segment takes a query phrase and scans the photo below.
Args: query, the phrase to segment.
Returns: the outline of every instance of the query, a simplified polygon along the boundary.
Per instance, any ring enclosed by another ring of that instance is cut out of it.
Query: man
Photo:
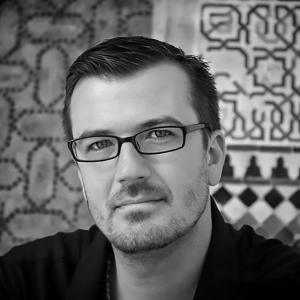
[[[118,37],[101,42],[83,53],[72,65],[67,76],[65,103],[62,116],[69,147],[77,166],[85,200],[96,225],[87,231],[82,230],[66,234],[59,234],[14,248],[0,260],[0,285],[4,299],[92,299],[137,300],[217,299],[221,295],[223,299],[245,299],[253,289],[236,283],[271,282],[297,282],[300,278],[300,255],[276,240],[267,241],[247,226],[237,232],[231,225],[225,224],[213,200],[209,195],[209,186],[219,182],[226,152],[224,137],[221,131],[217,94],[214,81],[205,62],[200,58],[184,54],[182,50],[163,42],[142,37]]]

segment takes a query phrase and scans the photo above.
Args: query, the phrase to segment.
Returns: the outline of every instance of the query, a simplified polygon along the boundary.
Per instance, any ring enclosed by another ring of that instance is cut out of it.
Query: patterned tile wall
[[[201,1],[199,35],[196,50],[210,61],[216,79],[221,101],[222,122],[228,145],[228,153],[220,184],[211,189],[225,218],[239,228],[244,224],[252,225],[260,234],[270,238],[275,237],[290,245],[296,245],[300,237],[300,219],[299,215],[300,203],[300,1]]]
[[[83,201],[75,167],[66,147],[59,116],[63,94],[64,75],[69,64],[87,47],[100,39],[120,35],[130,35],[134,34],[151,36],[151,23],[155,1],[137,0],[63,0],[26,0],[7,1],[0,6],[0,178],[0,255],[15,245],[60,231],[68,231],[77,228],[88,228],[92,222]],[[300,5],[295,1],[200,1],[201,5],[199,10],[200,20],[197,24],[199,45],[195,49],[211,61],[220,94],[223,125],[228,141],[228,153],[221,183],[211,189],[225,218],[237,227],[250,223],[260,234],[270,237],[275,237],[292,246],[300,237],[300,40]]]
[[[14,245],[61,231],[73,230],[77,228],[88,228],[92,223],[83,200],[75,166],[67,149],[61,126],[60,114],[64,92],[64,78],[68,66],[80,53],[100,39],[121,35],[140,35],[151,36],[152,2],[147,0],[111,0],[107,1],[97,0],[25,0],[10,0],[3,3],[0,7],[0,158],[0,254],[5,252]]]

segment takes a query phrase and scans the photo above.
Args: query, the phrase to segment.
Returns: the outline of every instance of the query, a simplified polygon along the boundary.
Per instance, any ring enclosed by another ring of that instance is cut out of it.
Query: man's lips
[[[123,201],[122,201],[115,206],[116,209],[122,207],[129,205],[133,205],[138,204],[152,202],[164,201],[164,199],[160,198],[161,199],[145,198],[142,198],[138,199],[127,199]]]

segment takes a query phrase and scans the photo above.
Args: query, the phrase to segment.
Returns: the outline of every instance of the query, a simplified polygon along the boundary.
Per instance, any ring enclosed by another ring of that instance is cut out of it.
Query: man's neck
[[[196,290],[210,241],[212,227],[210,202],[208,202],[206,209],[194,229],[174,243],[163,249],[145,254],[137,255],[125,255],[114,248],[115,260],[112,266],[112,276],[111,291],[113,300],[146,300],[150,299],[163,300],[173,299],[171,300],[183,299],[192,300]]]

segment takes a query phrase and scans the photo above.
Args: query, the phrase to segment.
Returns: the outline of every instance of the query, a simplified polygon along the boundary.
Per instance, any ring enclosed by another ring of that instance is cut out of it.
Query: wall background
[[[61,127],[60,114],[64,92],[64,76],[69,65],[79,54],[98,40],[119,35],[142,35],[156,37],[182,47],[188,53],[201,54],[209,60],[217,81],[221,102],[222,122],[228,143],[228,155],[224,169],[221,183],[211,189],[225,218],[238,228],[244,224],[250,224],[263,236],[280,238],[285,244],[294,245],[300,237],[300,3],[296,1],[255,1],[145,0],[67,0],[63,1],[51,0],[10,0],[2,3],[0,9],[0,255],[15,245],[61,231],[69,231],[78,228],[88,228],[92,223],[83,200],[75,166],[68,151]]]

